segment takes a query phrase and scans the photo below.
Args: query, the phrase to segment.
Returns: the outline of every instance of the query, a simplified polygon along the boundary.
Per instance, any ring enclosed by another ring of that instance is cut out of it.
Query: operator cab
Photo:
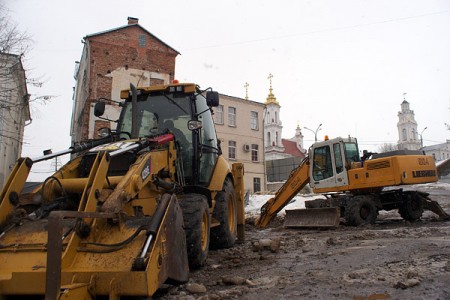
[[[176,143],[181,153],[185,184],[196,185],[208,185],[218,157],[220,152],[210,107],[219,105],[218,92],[207,91],[205,94],[192,84],[176,84],[178,85],[158,86],[150,87],[145,89],[129,90],[125,102],[118,122],[117,131],[122,139],[138,139],[170,133],[174,135]],[[137,130],[133,130],[133,117],[135,113],[135,121]],[[133,93],[137,95],[133,101]],[[122,91],[121,97],[125,96]]]
[[[356,138],[339,138],[328,140],[314,144],[309,150],[309,156],[312,157],[312,165],[310,168],[310,183],[311,187],[316,189],[333,187],[346,186],[348,185],[348,179],[347,170],[356,167],[361,166],[361,162]]]

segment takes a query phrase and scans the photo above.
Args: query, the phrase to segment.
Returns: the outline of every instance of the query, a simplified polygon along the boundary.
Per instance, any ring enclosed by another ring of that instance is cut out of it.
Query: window
[[[252,111],[251,112],[250,120],[251,124],[251,129],[254,130],[258,130],[258,112]]]
[[[403,129],[402,132],[402,137],[403,141],[406,141],[407,140],[407,136],[406,129]]]
[[[236,108],[234,107],[229,107],[228,110],[228,125],[231,126],[236,126]]]
[[[236,142],[234,141],[229,141],[228,144],[228,158],[231,159],[236,159]]]
[[[354,143],[345,143],[344,145],[346,160],[347,158],[347,163],[351,164],[351,162],[359,162],[361,161],[359,155],[358,149],[356,144]]]
[[[276,111],[275,114],[275,123],[278,123],[278,115]]]
[[[336,172],[337,174],[342,172],[343,170],[343,164],[341,151],[340,146],[340,144],[333,144],[334,157],[335,157]]]
[[[256,144],[252,144],[251,147],[251,154],[252,160],[253,162],[257,162],[258,160],[258,145]]]
[[[256,193],[261,191],[261,183],[260,178],[256,177],[254,177],[253,180],[253,192]]]
[[[267,134],[267,141],[269,142],[266,144],[270,146],[271,144],[271,136],[269,131]]]
[[[145,47],[146,45],[146,36],[142,34],[143,35],[139,35],[138,42],[139,43],[139,47]]]
[[[331,161],[330,148],[329,146],[322,146],[324,147],[315,148],[314,150],[313,169],[313,178],[317,181],[325,179],[333,176],[332,163]]]
[[[215,124],[224,124],[223,111],[223,105],[219,105],[219,106],[215,108],[214,115],[214,120]]]

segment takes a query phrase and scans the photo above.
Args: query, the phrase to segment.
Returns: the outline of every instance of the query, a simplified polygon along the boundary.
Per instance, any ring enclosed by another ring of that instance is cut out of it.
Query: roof
[[[231,99],[229,100],[242,101],[248,102],[250,103],[264,107],[266,106],[266,104],[256,101],[247,99],[234,96],[227,95],[225,94],[219,93],[219,96],[223,96],[229,98]]]
[[[284,153],[289,154],[293,156],[300,157],[305,157],[305,154],[301,152],[297,146],[297,144],[295,141],[291,141],[286,139],[281,139],[282,143],[285,149]]]
[[[442,144],[437,144],[423,147],[424,152],[425,151],[442,150],[447,150],[447,147],[448,143],[440,143]]]
[[[136,23],[137,24],[129,24],[115,28],[99,32],[91,34],[85,36],[84,39],[86,39],[100,35],[111,33],[111,32],[123,30],[123,29],[136,26],[138,27],[157,40],[168,47],[174,51],[178,54],[181,54],[178,51],[157,37],[140,25]]]

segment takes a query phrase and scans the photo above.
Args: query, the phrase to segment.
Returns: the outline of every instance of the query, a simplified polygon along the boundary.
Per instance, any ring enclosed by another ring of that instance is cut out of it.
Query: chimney
[[[128,17],[128,25],[138,24],[138,20],[139,20],[138,18],[130,17]]]

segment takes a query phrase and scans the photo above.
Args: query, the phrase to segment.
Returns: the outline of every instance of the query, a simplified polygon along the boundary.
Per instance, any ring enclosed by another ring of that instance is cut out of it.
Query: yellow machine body
[[[243,164],[237,163],[230,167],[221,155],[209,156],[208,164],[201,161],[196,165],[210,176],[200,183],[183,168],[182,154],[176,134],[166,128],[154,134],[123,139],[121,131],[116,132],[120,139],[110,137],[75,147],[64,153],[79,154],[30,192],[21,193],[33,162],[52,158],[52,154],[36,159],[25,158],[19,159],[1,194],[0,213],[0,299],[23,297],[54,299],[94,299],[99,296],[107,296],[111,299],[118,299],[122,296],[151,297],[163,283],[187,282],[190,268],[200,267],[206,259],[211,241],[229,238],[226,244],[217,244],[216,248],[233,246],[235,239],[244,239],[244,225]],[[175,84],[141,89],[138,93],[127,91],[121,93],[129,96],[128,105],[147,101],[152,104],[167,100],[168,106],[177,101],[191,101],[205,107],[209,99],[202,96],[195,84]],[[194,157],[201,157],[194,151],[202,151],[201,130],[213,123],[209,110],[202,115],[203,125],[195,118],[199,115],[192,114]],[[145,98],[132,99],[133,93]],[[170,112],[161,110],[159,117]]]

